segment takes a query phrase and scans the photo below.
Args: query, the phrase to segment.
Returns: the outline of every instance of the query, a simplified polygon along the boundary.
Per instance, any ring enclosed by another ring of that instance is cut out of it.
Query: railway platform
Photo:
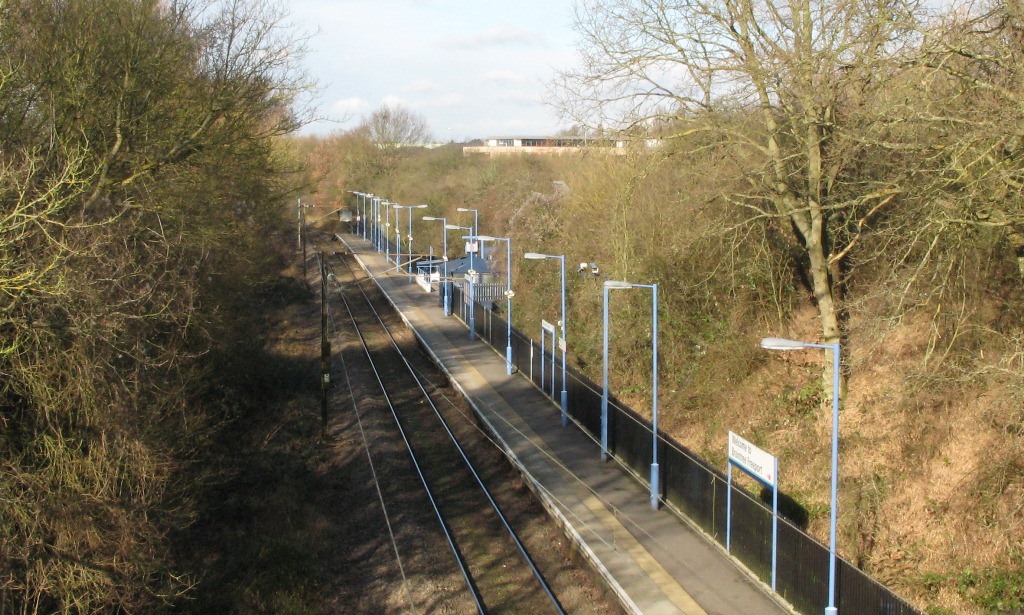
[[[470,340],[468,329],[456,316],[445,317],[435,293],[427,293],[403,271],[398,271],[368,242],[354,235],[339,235],[364,269],[372,276],[429,353],[473,407],[523,473],[524,478],[582,556],[595,569],[627,613],[654,615],[782,615],[794,612],[708,538],[668,509],[651,510],[648,488],[612,460],[601,462],[598,445],[572,423],[563,428],[558,407],[521,374],[507,375],[504,349],[493,349],[481,340]]]

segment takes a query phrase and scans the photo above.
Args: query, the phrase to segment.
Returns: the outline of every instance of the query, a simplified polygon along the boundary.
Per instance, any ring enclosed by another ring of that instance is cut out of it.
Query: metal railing
[[[714,540],[724,546],[728,481],[722,472],[669,436],[660,431],[661,496],[666,504],[688,518]],[[814,615],[822,613],[828,601],[828,548],[789,520],[780,517],[778,527],[776,586],[778,594],[799,612]],[[733,483],[731,554],[767,584],[771,575],[772,511],[767,504]],[[847,561],[837,557],[837,605],[841,613],[900,615],[920,615],[920,611]],[[652,448],[651,423],[619,400],[609,397],[609,451],[639,477],[646,476],[650,466]],[[561,391],[561,369],[551,370],[551,352],[546,353],[542,388],[541,346],[512,327],[512,354],[514,366],[556,403],[552,408],[553,421],[560,411],[551,392]],[[568,413],[576,422],[599,441],[600,435],[601,388],[574,368],[567,366]],[[484,303],[492,301],[478,299],[474,307],[476,334],[502,353],[507,343],[506,321]],[[451,305],[465,305],[463,289],[455,286]]]

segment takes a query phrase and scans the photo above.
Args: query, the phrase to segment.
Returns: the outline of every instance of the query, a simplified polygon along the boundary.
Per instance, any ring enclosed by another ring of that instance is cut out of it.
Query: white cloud
[[[490,46],[527,45],[544,44],[544,37],[529,31],[505,26],[501,26],[479,31],[468,36],[456,37],[442,43],[444,47],[457,50],[476,50]]]
[[[408,84],[404,89],[406,91],[416,93],[430,93],[438,91],[439,87],[436,83],[429,79],[419,79]]]
[[[338,100],[331,105],[330,109],[331,113],[344,116],[361,113],[369,109],[369,103],[361,98],[357,97]]]
[[[451,92],[426,101],[422,105],[437,108],[449,108],[462,106],[466,104],[467,100],[465,96],[456,92]]]
[[[404,99],[398,96],[394,95],[388,95],[383,98],[381,102],[382,106],[391,107],[407,107],[409,106],[408,102]]]
[[[517,89],[498,92],[494,95],[494,99],[501,102],[510,103],[518,105],[536,105],[540,103],[540,97],[539,92],[527,90]]]
[[[483,83],[514,84],[523,84],[527,82],[527,78],[520,74],[512,71],[502,70],[491,70],[486,72],[481,76],[479,81]]]

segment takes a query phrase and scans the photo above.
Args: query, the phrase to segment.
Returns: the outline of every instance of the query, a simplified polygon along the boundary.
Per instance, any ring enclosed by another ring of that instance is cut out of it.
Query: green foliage
[[[788,411],[802,417],[809,417],[821,409],[823,403],[827,398],[821,380],[817,380],[798,386],[786,386],[780,398],[781,405]]]
[[[989,568],[982,571],[976,571],[969,568],[961,572],[955,580],[958,591],[973,603],[989,613],[1005,613],[1018,612],[1024,608],[1024,570],[1002,570]]]

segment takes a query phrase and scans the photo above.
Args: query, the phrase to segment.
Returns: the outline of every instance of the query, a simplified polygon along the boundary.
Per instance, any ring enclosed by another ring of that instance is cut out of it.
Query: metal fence
[[[725,475],[666,434],[659,432],[659,444],[662,498],[669,506],[678,510],[724,547],[728,482]],[[779,517],[777,542],[776,592],[800,613],[820,614],[827,605],[829,549],[788,520]],[[756,497],[734,483],[732,489],[731,554],[768,585],[771,577],[772,510]],[[919,615],[920,611],[847,561],[837,557],[836,601],[840,613],[892,615]],[[652,450],[651,423],[614,397],[608,396],[609,452],[641,477],[649,475]],[[540,344],[512,327],[512,363],[548,396],[558,403],[562,386],[561,354],[546,348],[542,359]],[[567,370],[568,414],[597,441],[600,437],[601,388],[569,365]],[[507,346],[507,322],[482,303],[476,303],[474,318],[477,335],[501,351]],[[453,306],[466,306],[462,288],[454,286],[452,300],[453,312],[469,323],[467,307],[461,312]],[[559,411],[553,407],[553,421]],[[552,371],[552,353],[556,362]],[[595,448],[595,460],[600,452]]]

